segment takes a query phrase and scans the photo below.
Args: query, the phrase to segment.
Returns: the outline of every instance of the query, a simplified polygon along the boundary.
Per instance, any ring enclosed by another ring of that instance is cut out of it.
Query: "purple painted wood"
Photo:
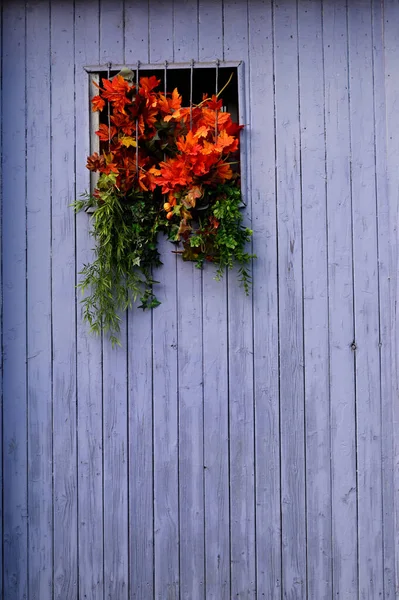
[[[3,348],[1,348],[0,365],[0,447],[0,481],[1,489],[3,490],[4,481],[3,478]],[[0,597],[4,596],[3,559],[3,494],[1,494],[0,501]],[[2,78],[0,75],[0,170],[2,174],[2,159],[3,155],[2,146],[2,99],[3,91]],[[0,330],[1,340],[3,340],[3,286],[2,267],[0,264]],[[1,10],[0,15],[0,46],[2,49],[3,16]],[[0,248],[2,252],[2,212],[0,209]],[[2,177],[0,174],[0,200],[1,206],[3,196]]]
[[[270,2],[249,1],[250,80],[251,120],[249,126],[252,158],[248,175],[251,179],[253,244],[257,257],[253,266],[254,344],[255,441],[256,489],[256,538],[257,596],[274,600],[281,599],[281,526],[280,501],[279,404],[279,335],[277,279],[277,242],[275,176],[275,150],[273,34],[272,8]],[[266,146],[269,152],[262,152]]]
[[[2,20],[3,24],[2,55],[2,196],[3,200],[2,217],[3,234],[2,238],[3,280],[3,355],[4,359],[3,398],[3,475],[4,479],[3,498],[3,556],[4,600],[28,597],[28,573],[27,468],[27,392],[26,369],[27,350],[26,345],[26,206],[25,151],[26,147],[25,128],[25,70],[26,66],[25,47],[25,3],[17,1],[3,6]],[[16,68],[21,76],[14,77]]]
[[[105,336],[103,340],[103,430],[104,500],[104,577],[105,595],[110,598],[118,598],[128,600],[130,596],[129,583],[129,554],[130,550],[128,537],[129,529],[128,490],[128,402],[127,375],[127,356],[126,352],[127,336],[126,312],[122,316],[120,338],[122,347],[112,348]],[[124,58],[124,33],[123,29],[124,21],[123,6],[110,0],[100,0],[100,60],[104,63],[108,62],[122,65]]]
[[[385,405],[383,413],[386,419],[384,432],[391,417],[392,421],[393,470],[389,470],[389,477],[393,476],[392,488],[394,497],[393,516],[393,533],[395,546],[394,555],[395,571],[394,575],[395,595],[399,594],[399,407],[398,403],[399,393],[399,326],[398,309],[399,287],[398,269],[399,265],[399,249],[398,228],[399,224],[398,205],[398,198],[399,180],[397,167],[399,156],[399,143],[397,109],[399,98],[398,72],[396,68],[399,52],[399,32],[396,26],[399,16],[399,6],[394,0],[385,0],[383,16],[384,20],[384,48],[385,70],[386,110],[386,149],[388,181],[387,185],[388,197],[386,218],[384,221],[386,229],[381,231],[381,238],[386,233],[388,241],[387,245],[382,245],[385,251],[385,259],[388,270],[387,279],[383,280],[383,287],[380,294],[385,292],[384,301],[381,305],[381,315],[389,329],[390,341],[385,358],[383,382],[387,394],[386,398],[392,398],[390,409]]]
[[[160,237],[159,246],[163,264],[162,268],[155,270],[154,279],[160,283],[156,287],[156,292],[162,304],[153,311],[153,391],[154,423],[153,427],[154,445],[154,504],[155,568],[155,599],[160,600],[178,600],[180,587],[179,541],[179,445],[178,422],[179,418],[178,405],[178,360],[176,257],[171,251],[171,245],[166,238]],[[160,0],[151,0],[149,6],[151,26],[149,40],[150,62],[164,64],[165,61],[173,62],[173,6]]]
[[[26,4],[6,2],[2,11],[3,285],[3,486],[4,598],[160,598],[270,598],[395,597],[398,589],[398,510],[397,251],[397,26],[397,0],[363,2],[240,0],[229,2],[134,2],[37,0]],[[90,146],[89,79],[83,68],[86,64],[211,60],[223,58],[242,61],[240,87],[243,133],[243,188],[248,202],[246,220],[253,225],[255,252],[253,295],[247,299],[238,288],[234,272],[218,284],[211,268],[202,273],[176,259],[166,239],[160,245],[164,266],[155,273],[161,306],[148,314],[132,310],[123,321],[123,350],[113,351],[107,342],[89,335],[75,296],[76,271],[93,255],[87,214],[74,215],[68,204],[90,184],[85,162]]]
[[[104,549],[103,526],[103,476],[102,395],[102,364],[101,339],[89,334],[87,324],[82,321],[81,293],[78,293],[77,322],[77,351],[78,455],[78,521],[79,525],[78,548],[79,562],[86,567],[79,569],[79,596],[100,600],[104,598],[104,580],[103,565]],[[97,5],[85,0],[75,2],[75,62],[76,120],[75,124],[76,146],[76,197],[90,189],[90,175],[85,166],[86,157],[90,154],[90,110],[80,110],[79,107],[89,106],[89,94],[93,93],[94,87],[90,82],[90,78],[84,70],[85,65],[99,62],[99,19],[93,19],[93,11],[98,9]],[[90,226],[88,214],[81,213],[76,216],[76,262],[78,273],[92,258],[93,240],[89,233]]]
[[[154,481],[153,466],[153,373],[152,346],[152,312],[139,310],[135,307],[128,314],[128,371],[129,393],[128,409],[129,421],[129,496],[130,528],[129,532],[130,548],[130,597],[143,600],[154,597],[154,500],[153,485]],[[149,63],[149,49],[148,6],[134,2],[127,2],[125,6],[125,63]]]
[[[54,599],[71,600],[76,598],[78,581],[77,532],[77,447],[76,424],[76,369],[75,286],[76,282],[75,263],[75,238],[74,215],[69,206],[75,197],[74,62],[74,42],[73,38],[74,12],[70,2],[66,0],[51,6],[51,183],[52,205],[51,222],[52,244],[52,337],[53,425],[53,489]]]
[[[381,428],[382,450],[382,491],[383,513],[383,553],[384,597],[388,599],[395,599],[395,573],[398,562],[395,558],[395,541],[397,537],[395,530],[395,502],[398,498],[391,480],[394,469],[393,457],[394,449],[392,442],[395,429],[392,417],[393,402],[396,397],[394,385],[394,373],[391,362],[396,334],[392,319],[394,302],[392,291],[391,276],[397,271],[391,261],[397,250],[391,240],[390,195],[388,191],[386,146],[387,142],[386,115],[385,69],[384,42],[382,24],[382,4],[374,0],[373,4],[372,25],[373,68],[375,129],[377,216],[379,286],[380,355],[381,375]],[[392,22],[388,11],[388,23]],[[389,80],[392,75],[388,69]]]
[[[27,107],[27,235],[27,338],[28,364],[27,370],[28,384],[28,454],[29,468],[28,491],[29,536],[29,590],[31,599],[44,600],[52,598],[53,583],[52,548],[52,399],[51,303],[51,233],[50,176],[51,168],[50,143],[50,8],[48,3],[43,3],[34,10],[28,9],[26,14],[27,94],[29,100]]]
[[[358,507],[358,553],[359,593],[360,597],[384,598],[384,586],[382,515],[382,468],[380,356],[379,291],[376,197],[374,109],[372,60],[372,16],[369,3],[359,2],[348,6],[351,156],[352,154],[352,191],[355,337],[356,348],[355,360],[356,372],[357,462]]]
[[[303,279],[303,262],[301,201],[299,87],[297,54],[298,50],[296,8],[293,4],[278,4],[274,5],[275,50],[277,202],[279,302],[280,347],[280,417],[282,544],[282,577],[283,595],[288,598],[307,598],[306,554],[302,551],[306,546],[306,527],[305,486],[306,478],[304,416]]]
[[[358,591],[357,556],[357,506],[355,414],[354,352],[351,348],[354,337],[351,204],[351,187],[349,123],[347,21],[346,16],[346,3],[342,1],[334,4],[325,4],[323,8],[323,36],[325,73],[327,192],[327,224],[329,269],[328,278],[329,293],[330,359],[331,461],[333,597],[357,597]]]
[[[326,193],[324,73],[322,38],[322,8],[320,4],[305,0],[300,0],[298,6],[298,29],[300,102],[302,215],[303,255],[304,333],[305,394],[306,476],[307,573],[308,583],[308,598],[332,598],[331,507],[329,358],[329,336],[327,262]]]
[[[205,543],[205,596],[227,600],[230,596],[230,536],[228,413],[227,314],[227,280],[215,281],[214,269],[209,265],[203,269],[202,277],[203,283],[202,338],[203,349],[204,457]],[[220,59],[223,54],[222,34],[223,30],[222,5],[211,1],[199,1],[199,61]],[[212,73],[208,93],[212,93],[216,78]]]
[[[199,600],[205,596],[204,482],[203,362],[202,315],[202,272],[192,263],[178,260],[177,279],[178,360],[179,394],[179,481],[180,593],[183,600]],[[192,60],[198,61],[198,29],[191,24],[198,22],[197,5],[189,0],[179,2],[178,9],[174,11],[173,31],[174,49],[174,61],[188,63]],[[196,74],[193,70],[193,83],[194,87]]]
[[[256,588],[255,532],[255,484],[253,374],[253,344],[252,295],[246,297],[242,289],[238,288],[237,277],[237,270],[233,269],[228,275],[228,325],[229,347],[228,351],[229,387],[229,429],[230,487],[231,568],[231,597],[255,598]],[[248,59],[248,24],[246,3],[238,2],[224,2],[224,59],[229,60],[244,60],[239,79],[239,108],[240,122],[245,124],[250,122],[250,99],[246,92],[249,86],[249,72],[246,66]],[[241,182],[244,201],[247,206],[245,213],[246,223],[251,226],[251,190],[246,168],[247,155],[250,151],[248,128],[241,133]]]

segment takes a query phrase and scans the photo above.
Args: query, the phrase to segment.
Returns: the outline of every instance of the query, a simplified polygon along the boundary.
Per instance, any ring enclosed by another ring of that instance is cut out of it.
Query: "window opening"
[[[203,94],[210,96],[223,90],[221,96],[223,103],[221,111],[230,113],[234,122],[239,122],[239,63],[226,63],[219,62],[204,66],[202,63],[193,62],[189,65],[160,65],[152,66],[139,64],[129,67],[134,72],[134,84],[140,77],[147,77],[156,76],[160,81],[158,89],[167,92],[172,92],[176,87],[182,97],[182,106],[198,105],[203,100]],[[97,152],[101,154],[103,150],[107,151],[107,142],[100,142],[96,133],[101,123],[109,125],[110,117],[109,110],[100,112],[91,113],[90,144],[90,153]],[[88,67],[90,82],[90,99],[98,93],[96,85],[100,84],[103,78],[109,79],[118,74],[123,67],[110,65],[106,67]],[[90,188],[92,193],[97,185],[98,173],[91,172]],[[234,167],[234,171],[239,172],[241,160]]]

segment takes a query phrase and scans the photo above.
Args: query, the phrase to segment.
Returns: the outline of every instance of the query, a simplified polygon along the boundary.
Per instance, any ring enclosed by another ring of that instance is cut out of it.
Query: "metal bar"
[[[219,59],[216,62],[215,77],[216,81],[215,86],[215,91],[216,99],[217,101],[218,89],[219,69],[220,62]],[[218,131],[218,111],[216,107],[215,112],[215,142],[217,141]]]
[[[193,81],[194,63],[194,59],[192,59],[190,65],[190,132],[192,129],[192,121],[193,101]]]
[[[110,153],[111,140],[110,125],[111,121],[110,116],[110,101],[107,102],[107,107],[108,127],[108,152]],[[107,62],[107,78],[109,81],[110,77],[110,73],[112,65],[110,61],[108,64]]]
[[[139,174],[139,143],[138,122],[138,116],[136,116],[136,170],[137,184],[138,186]],[[140,62],[137,62],[136,69],[136,96],[138,95],[139,85],[139,76]]]
[[[99,64],[100,65],[88,65],[83,67],[87,73],[99,72],[108,70],[108,64],[103,65]],[[140,63],[140,70],[162,70],[164,66],[164,63],[147,63],[149,64]],[[241,65],[243,61],[219,61],[219,68],[237,68]],[[183,62],[185,63],[168,63],[168,69],[190,69],[191,63]],[[128,68],[134,71],[137,70],[137,63],[125,65],[121,64],[113,64],[113,70],[120,70],[123,68]],[[212,62],[202,62],[196,63],[196,67],[215,69],[215,61]]]

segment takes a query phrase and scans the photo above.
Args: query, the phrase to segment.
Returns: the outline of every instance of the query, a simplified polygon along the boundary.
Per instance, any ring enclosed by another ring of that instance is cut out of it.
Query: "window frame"
[[[94,152],[99,152],[100,146],[99,138],[95,133],[99,128],[100,120],[98,112],[92,112],[90,99],[98,93],[95,83],[99,84],[100,74],[106,72],[111,77],[111,71],[119,71],[124,68],[130,69],[134,72],[147,71],[151,71],[189,69],[204,69],[208,68],[214,70],[221,68],[235,68],[237,73],[238,123],[245,125],[240,135],[240,169],[241,191],[244,203],[247,203],[247,153],[246,149],[247,141],[247,133],[248,125],[246,121],[246,106],[244,61],[225,61],[221,60],[209,61],[197,61],[193,60],[189,62],[182,62],[144,63],[138,62],[134,64],[116,64],[109,62],[105,64],[83,66],[88,78],[89,98],[87,109],[89,111],[90,151],[90,155]],[[94,192],[98,178],[98,173],[90,172],[90,192]]]

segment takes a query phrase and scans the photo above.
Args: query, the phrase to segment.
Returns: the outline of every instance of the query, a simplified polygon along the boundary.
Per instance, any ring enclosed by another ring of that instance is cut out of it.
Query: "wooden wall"
[[[397,283],[399,160],[399,0],[170,0],[15,0],[2,2],[2,295],[3,401],[1,417],[3,491],[1,519],[0,596],[6,600],[255,599],[399,599],[399,445]],[[91,258],[88,215],[75,215],[68,206],[90,183],[84,160],[89,151],[88,65],[191,61],[242,60],[244,65],[247,219],[254,231],[253,294],[246,299],[232,272],[220,283],[214,281],[212,269],[201,271],[176,259],[167,241],[161,241],[164,265],[156,275],[161,306],[152,312],[131,311],[122,322],[122,349],[113,350],[107,341],[88,336],[75,286],[81,266]]]

